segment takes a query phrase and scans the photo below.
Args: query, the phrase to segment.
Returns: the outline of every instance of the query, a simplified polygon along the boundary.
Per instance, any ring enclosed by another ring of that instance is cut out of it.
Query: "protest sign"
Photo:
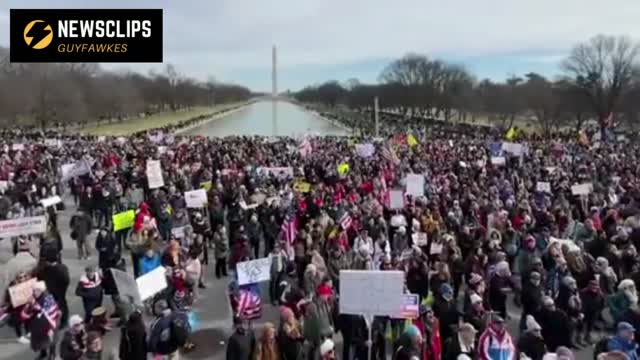
[[[33,288],[34,284],[38,281],[35,277],[31,279],[26,281],[8,288],[8,292],[11,300],[11,305],[16,308],[25,304],[29,302],[33,295]]]
[[[48,147],[61,147],[62,145],[62,141],[57,139],[45,139],[44,144]]]
[[[207,202],[207,195],[205,189],[198,189],[196,190],[188,191],[184,193],[185,199],[186,204],[188,208],[202,208],[206,206]]]
[[[256,169],[256,173],[260,176],[270,176],[272,175],[277,177],[282,175],[286,175],[288,177],[293,177],[294,175],[293,168],[291,167],[260,167]]]
[[[551,194],[551,186],[549,182],[537,182],[536,189],[536,191],[541,192],[543,192]]]
[[[375,148],[373,144],[369,143],[364,143],[366,144],[356,144],[355,147],[356,153],[361,157],[366,158],[370,157],[374,154],[375,150]]]
[[[524,148],[522,144],[507,142],[503,142],[502,145],[502,150],[507,153],[511,154],[515,156],[521,156],[524,152]]]
[[[395,316],[402,307],[403,300],[404,280],[404,273],[401,271],[383,271],[341,270],[339,276],[340,289],[339,308],[341,314],[347,314],[369,316]]]
[[[158,146],[158,153],[161,155],[166,153],[167,151],[167,147],[165,146]]]
[[[167,287],[166,269],[161,266],[152,271],[139,277],[135,280],[137,284],[139,296],[140,300],[143,301],[153,296]]]
[[[126,229],[133,227],[135,219],[135,210],[130,210],[128,211],[122,212],[112,215],[112,219],[113,223],[114,231],[118,231]]]
[[[177,239],[181,239],[185,237],[185,226],[180,227],[172,228],[171,232],[173,237]]]
[[[337,166],[337,171],[340,175],[344,175],[348,173],[350,169],[350,165],[348,163],[344,162]]]
[[[25,148],[24,144],[20,143],[15,143],[17,144],[12,144],[12,150],[17,151],[21,151],[25,149]]]
[[[586,195],[590,194],[594,186],[590,183],[585,183],[583,184],[575,185],[571,186],[571,190],[573,195],[579,196]]]
[[[86,159],[81,159],[76,162],[71,164],[65,164],[61,166],[61,172],[62,176],[61,181],[66,182],[73,178],[85,175],[91,173],[91,166]]]
[[[159,188],[164,186],[164,182],[163,178],[161,165],[160,161],[156,160],[148,160],[146,168],[146,174],[148,181],[149,188],[152,189]]]
[[[138,285],[133,275],[123,271],[112,268],[110,270],[112,274],[114,281],[118,291],[118,295],[123,298],[129,300],[138,305],[142,304],[139,293],[138,289]]]
[[[302,193],[307,193],[310,191],[311,185],[310,183],[303,181],[296,181],[295,183],[294,181],[293,188],[294,190]]]
[[[412,235],[413,245],[421,246],[426,246],[427,244],[427,234],[424,232],[414,232]]]
[[[503,166],[506,164],[506,160],[505,157],[491,157],[491,164],[498,166]]]
[[[404,194],[402,190],[390,190],[389,192],[390,206],[391,209],[400,209],[404,208]]]
[[[424,192],[425,180],[424,175],[420,174],[408,174],[406,178],[406,193],[416,197],[420,196],[424,196]]]
[[[270,280],[270,272],[272,259],[270,256],[264,258],[236,263],[236,269],[238,280],[238,285],[251,284]]]
[[[413,294],[403,294],[402,301],[402,305],[400,311],[392,318],[397,319],[415,319],[419,317],[419,295]]]
[[[204,181],[206,182],[201,182],[200,185],[201,188],[208,192],[212,187],[213,185],[212,181]]]
[[[41,203],[44,208],[45,208],[58,204],[62,202],[62,200],[58,195],[40,200]]]
[[[47,228],[47,221],[45,216],[37,216],[33,217],[26,217],[14,219],[0,221],[0,238],[6,238],[24,235],[28,235],[45,233]]]

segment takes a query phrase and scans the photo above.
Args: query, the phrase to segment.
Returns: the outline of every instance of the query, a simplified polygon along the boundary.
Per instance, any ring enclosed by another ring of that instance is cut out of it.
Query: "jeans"
[[[90,253],[88,244],[86,236],[84,237],[79,237],[76,241],[76,243],[78,254],[79,259],[85,258],[90,256]]]

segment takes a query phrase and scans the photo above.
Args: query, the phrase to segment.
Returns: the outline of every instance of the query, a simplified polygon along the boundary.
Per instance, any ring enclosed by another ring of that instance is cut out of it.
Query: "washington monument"
[[[277,134],[277,94],[278,96],[277,89],[277,63],[276,46],[274,45],[272,49],[272,123],[273,135],[276,136]]]

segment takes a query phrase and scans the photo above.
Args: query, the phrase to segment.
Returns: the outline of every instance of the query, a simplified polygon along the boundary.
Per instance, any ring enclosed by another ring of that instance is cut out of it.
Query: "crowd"
[[[520,138],[508,143],[502,133],[467,126],[439,125],[405,133],[385,129],[385,139],[318,137],[305,138],[231,137],[216,139],[172,135],[173,129],[160,129],[127,137],[91,137],[38,132],[4,131],[0,141],[0,220],[46,215],[48,229],[42,234],[11,237],[15,255],[4,267],[4,285],[8,288],[30,281],[33,294],[27,303],[14,306],[8,289],[0,319],[14,328],[18,341],[29,344],[40,359],[141,359],[150,354],[175,359],[197,346],[189,340],[192,332],[191,306],[207,307],[197,301],[207,275],[229,283],[229,295],[234,314],[234,331],[227,345],[227,360],[368,359],[386,359],[455,360],[574,359],[573,351],[595,343],[594,353],[603,358],[636,359],[640,311],[636,289],[640,280],[640,260],[637,251],[640,233],[638,145],[630,143],[591,143],[569,139]],[[420,296],[417,319],[375,318],[370,325],[362,316],[339,313],[340,270],[404,271],[406,292]],[[88,267],[78,283],[73,285],[61,255],[62,243],[57,216],[64,203],[43,207],[41,199],[71,194],[77,209],[69,224],[79,259],[98,256],[98,267]],[[129,261],[135,278],[164,266],[169,287],[140,306],[119,294],[111,269],[127,271]],[[258,285],[238,285],[234,272],[237,262],[271,256],[269,294],[260,294]],[[392,205],[391,191],[407,189],[407,174],[423,175],[422,195],[403,194],[401,205]],[[261,298],[279,308],[280,322],[255,329],[250,323],[261,316]],[[164,186],[150,188],[146,170],[149,160],[160,160]],[[205,188],[208,200],[204,208],[188,208],[184,192]],[[131,226],[115,231],[111,215],[136,210]],[[82,300],[84,314],[70,314],[67,304],[70,285]],[[121,332],[118,351],[103,348],[102,337],[113,330]],[[513,307],[520,308],[521,318],[517,334],[505,329]],[[590,184],[588,192],[574,196],[573,185]],[[355,149],[369,143],[375,151],[362,154]],[[97,230],[94,250],[87,239]],[[71,174],[60,169],[74,163]],[[513,153],[514,142],[521,151]]]

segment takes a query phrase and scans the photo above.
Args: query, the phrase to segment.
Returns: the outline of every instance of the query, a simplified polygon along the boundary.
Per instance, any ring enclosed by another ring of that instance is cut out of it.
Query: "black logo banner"
[[[10,9],[10,62],[163,62],[163,9]]]

